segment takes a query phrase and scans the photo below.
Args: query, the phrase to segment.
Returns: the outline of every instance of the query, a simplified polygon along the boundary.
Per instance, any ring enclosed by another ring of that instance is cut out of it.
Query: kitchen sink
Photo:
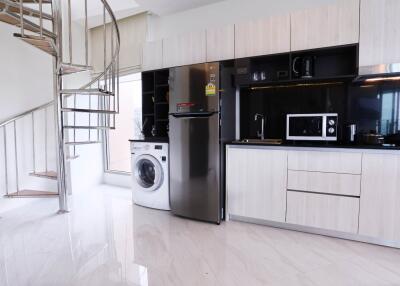
[[[243,140],[236,141],[233,143],[251,144],[265,144],[278,145],[282,144],[282,140],[280,139],[241,139]]]

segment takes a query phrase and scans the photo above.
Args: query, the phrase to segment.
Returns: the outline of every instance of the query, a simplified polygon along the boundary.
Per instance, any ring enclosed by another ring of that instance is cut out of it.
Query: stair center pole
[[[20,7],[20,20],[21,32],[21,36],[24,37],[24,21],[23,6],[23,0],[21,0],[19,1]]]
[[[57,148],[57,163],[58,181],[59,203],[59,213],[65,213],[70,211],[68,200],[68,195],[66,181],[66,162],[64,146],[65,148],[65,141],[63,129],[64,120],[62,112],[62,96],[61,92],[62,88],[62,76],[59,72],[63,59],[62,34],[61,0],[53,0],[52,3],[54,21],[53,22],[53,31],[57,34],[55,41],[56,41],[57,53],[53,60],[54,84],[54,102],[56,126]]]
[[[44,0],[39,0],[39,13],[40,17],[39,15],[40,27],[40,37],[44,38],[43,37],[43,5],[42,1]]]

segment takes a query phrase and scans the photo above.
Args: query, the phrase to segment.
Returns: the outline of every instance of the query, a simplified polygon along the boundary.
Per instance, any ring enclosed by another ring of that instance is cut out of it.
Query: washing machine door
[[[135,179],[138,185],[142,187],[144,191],[153,192],[160,188],[163,182],[164,176],[162,167],[159,161],[154,157],[150,155],[139,155],[134,164],[134,173]]]

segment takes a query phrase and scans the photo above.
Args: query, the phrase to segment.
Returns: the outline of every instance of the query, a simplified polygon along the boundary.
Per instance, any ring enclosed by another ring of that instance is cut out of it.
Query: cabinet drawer
[[[288,191],[287,198],[287,217],[286,222],[289,223],[331,230],[352,233],[357,233],[358,229],[359,202],[358,198],[316,194]]]
[[[362,154],[360,153],[331,152],[308,151],[293,151],[288,153],[288,166],[289,170],[311,171],[314,172],[330,172],[334,173],[355,174],[361,174],[361,168]]]
[[[322,193],[343,195],[356,196],[360,196],[361,182],[361,176],[359,175],[348,174],[328,173],[315,172],[301,171],[296,171],[288,170],[288,189],[293,190]]]

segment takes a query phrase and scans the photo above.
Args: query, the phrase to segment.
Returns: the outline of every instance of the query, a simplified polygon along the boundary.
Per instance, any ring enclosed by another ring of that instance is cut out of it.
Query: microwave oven
[[[338,121],[338,114],[334,113],[322,113],[318,114],[287,114],[287,127],[286,138],[287,140],[312,141],[337,141]]]

